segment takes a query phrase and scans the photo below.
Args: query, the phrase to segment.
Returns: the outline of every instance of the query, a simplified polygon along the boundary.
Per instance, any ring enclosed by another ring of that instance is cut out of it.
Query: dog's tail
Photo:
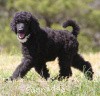
[[[76,38],[79,33],[80,28],[79,27],[74,20],[69,20],[63,23],[63,27],[65,28],[69,26],[72,26],[73,28],[72,33]]]

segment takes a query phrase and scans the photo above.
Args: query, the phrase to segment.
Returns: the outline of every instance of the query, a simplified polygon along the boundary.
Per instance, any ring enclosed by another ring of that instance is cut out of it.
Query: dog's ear
[[[34,17],[32,15],[30,25],[31,32],[36,32],[40,29],[38,21],[35,17]]]
[[[11,30],[16,33],[17,33],[15,21],[15,19],[13,18],[10,24]]]

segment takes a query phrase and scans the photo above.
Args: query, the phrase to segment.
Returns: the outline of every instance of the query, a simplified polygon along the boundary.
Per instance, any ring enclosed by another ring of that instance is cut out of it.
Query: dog
[[[71,76],[72,76],[71,66],[78,69],[84,73],[87,73],[87,79],[92,80],[93,78],[93,71],[90,63],[89,62],[84,60],[80,54],[78,54],[78,48],[79,44],[77,40],[77,37],[79,33],[79,27],[76,23],[75,21],[71,20],[66,21],[63,23],[63,27],[65,28],[69,26],[72,26],[73,29],[72,32],[70,32],[66,30],[56,30],[49,28],[41,28],[37,19],[29,12],[25,12],[21,11],[23,12],[17,12],[13,18],[11,22],[11,27],[12,31],[14,31],[17,36],[17,38],[21,44],[22,46],[22,50],[23,58],[21,63],[16,69],[10,78],[10,80],[13,80],[19,78],[23,78],[30,69],[34,67],[36,71],[39,75],[47,80],[50,76],[49,71],[46,66],[46,62],[55,60],[56,57],[58,57],[59,65],[59,71],[58,80],[62,80],[62,78],[68,78]]]

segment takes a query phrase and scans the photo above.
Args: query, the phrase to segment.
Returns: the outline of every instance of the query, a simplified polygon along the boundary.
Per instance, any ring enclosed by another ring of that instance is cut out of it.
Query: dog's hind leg
[[[78,69],[83,72],[84,72],[85,75],[87,79],[92,80],[93,78],[93,72],[91,64],[87,61],[86,61],[78,54],[76,54],[73,59],[72,64],[73,67]]]
[[[71,62],[72,58],[71,58],[67,55],[65,53],[61,56],[57,58],[59,58],[59,66],[60,70],[59,73],[58,80],[61,80],[67,77],[68,79],[71,75],[72,76],[71,66]]]

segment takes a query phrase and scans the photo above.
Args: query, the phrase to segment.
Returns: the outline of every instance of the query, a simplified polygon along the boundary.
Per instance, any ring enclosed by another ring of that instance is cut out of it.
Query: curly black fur
[[[42,28],[40,27],[38,22],[36,18],[32,16],[32,14],[28,12],[20,12],[16,13],[11,23],[11,27],[13,31],[17,34],[18,33],[16,27],[17,24],[22,23],[24,24],[27,23],[26,25],[28,26],[28,32],[26,32],[26,35],[30,34],[30,35],[26,42],[22,42],[22,53],[24,58],[23,59],[21,63],[16,69],[13,74],[10,78],[12,79],[10,80],[16,79],[19,77],[23,78],[28,71],[33,67],[34,67],[38,74],[39,74],[46,79],[48,79],[50,75],[49,76],[48,70],[46,67],[46,63],[47,61],[51,61],[58,57],[59,63],[60,73],[58,77],[60,78],[65,77],[63,78],[68,77],[72,75],[71,66],[72,66],[80,70],[85,72],[89,71],[90,73],[88,76],[89,79],[92,79],[93,75],[93,72],[90,63],[85,61],[78,53],[78,45],[77,36],[79,32],[79,28],[77,24],[74,21],[70,20],[66,22],[64,22],[63,27],[71,26],[73,27],[73,31],[71,32],[66,31],[68,30],[55,30],[48,28]],[[85,65],[85,70],[84,68]]]

